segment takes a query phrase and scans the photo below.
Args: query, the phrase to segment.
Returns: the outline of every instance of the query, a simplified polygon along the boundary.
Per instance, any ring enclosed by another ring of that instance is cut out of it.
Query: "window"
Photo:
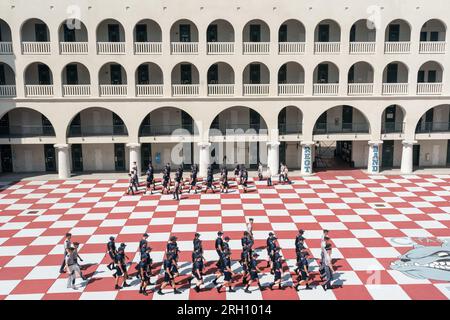
[[[435,70],[429,70],[428,73],[428,80],[427,82],[431,83],[435,83],[437,80],[437,71]]]
[[[427,41],[427,32],[423,32],[423,30],[420,34],[420,41],[424,42]]]
[[[35,26],[35,32],[36,42],[48,42],[47,26],[44,24],[40,23],[36,23]]]
[[[211,66],[208,71],[208,76],[207,78],[208,84],[217,84],[218,82],[218,66],[219,65],[215,64]]]
[[[431,32],[430,35],[430,41],[439,41],[439,32]]]
[[[279,42],[286,42],[288,41],[287,36],[287,25],[284,24],[283,26],[282,24],[279,30]]]
[[[142,85],[145,84],[149,84],[149,66],[144,64],[145,65],[140,65],[138,68],[138,84]]]
[[[179,41],[182,42],[191,42],[191,38],[190,25],[188,24],[180,24],[179,29]]]
[[[251,26],[250,24],[250,42],[261,42],[261,27],[260,25],[256,25],[252,24]]]
[[[147,25],[143,24],[138,24],[136,27],[136,42],[147,42]]]
[[[321,24],[319,25],[318,36],[318,42],[329,42],[330,30],[330,26],[327,24]]]
[[[108,24],[108,41],[111,42],[120,42],[120,28],[118,24]]]
[[[42,64],[38,64],[38,80],[40,85],[50,85],[51,83],[50,75],[50,71],[47,65]]]
[[[260,84],[261,82],[261,76],[260,65],[258,64],[251,64],[250,67],[250,83],[253,84]]]
[[[207,31],[207,42],[217,42],[218,40],[218,28],[216,24],[211,24],[213,25],[209,25]]]
[[[76,35],[75,28],[70,29],[67,25],[68,24],[64,24],[64,42],[76,42]]]
[[[398,24],[392,24],[390,25],[389,26],[389,34],[388,41],[391,42],[399,42],[400,40],[400,25]]]
[[[387,67],[387,83],[397,83],[398,73],[398,65],[396,64],[389,64]]]
[[[419,83],[424,83],[425,81],[425,71],[421,70],[418,72],[418,76],[417,81]]]
[[[279,71],[278,76],[278,82],[279,84],[283,84],[287,83],[287,64],[283,64],[285,65],[282,65]]]
[[[77,85],[78,83],[78,76],[77,65],[75,64],[71,64],[66,66],[66,70],[67,84],[70,85]]]

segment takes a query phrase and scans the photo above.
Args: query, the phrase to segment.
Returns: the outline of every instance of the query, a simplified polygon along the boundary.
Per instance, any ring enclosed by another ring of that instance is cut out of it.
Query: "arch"
[[[1,124],[0,129],[1,133],[0,134],[7,133],[8,137],[22,137],[45,136],[56,136],[52,122],[41,112],[29,107],[17,107],[9,110],[0,115],[0,122]],[[7,120],[4,118],[8,116]],[[7,121],[7,127],[5,124]]]
[[[352,26],[350,30],[349,36],[350,38],[350,42],[375,42],[376,40],[376,27],[374,22],[368,19],[358,19]]]
[[[382,134],[397,133],[403,133],[405,130],[406,116],[406,112],[405,108],[397,104],[393,104],[386,107],[383,111],[381,117],[381,124],[382,122],[381,132]]]
[[[270,71],[268,67],[263,63],[261,62],[255,61],[246,65],[243,72],[243,83],[246,84],[269,84],[270,82]],[[259,73],[260,77],[259,77],[259,81],[257,81],[258,79],[252,79],[251,71],[252,65],[259,65],[260,70]]]
[[[172,69],[171,74],[171,83],[174,84],[198,84],[200,83],[199,72],[197,67],[193,64],[189,62],[180,62],[175,65]],[[189,72],[189,67],[182,67],[186,65],[187,65],[191,66]],[[190,76],[190,79],[185,78]]]
[[[243,42],[270,42],[271,36],[271,31],[269,25],[264,21],[260,19],[255,19],[248,21],[245,25],[242,32],[243,38]],[[256,31],[255,34],[251,34],[252,31],[250,25],[259,25],[260,32],[259,33],[259,38]]]
[[[175,22],[172,25],[170,29],[170,41],[173,42],[199,42],[199,34],[198,29],[195,23],[188,19],[180,19]],[[180,32],[180,25],[189,25],[190,31],[190,32],[183,35]]]
[[[213,63],[208,69],[207,76],[207,80],[208,84],[234,84],[235,82],[235,73],[233,67],[228,63],[220,61]],[[214,69],[212,68],[216,68],[217,72],[217,75],[215,76],[211,73],[215,73]],[[215,77],[218,79],[213,79]]]
[[[428,107],[418,119],[415,119],[416,126],[415,127],[415,133],[431,133],[450,132],[450,104],[442,104]],[[427,120],[427,115],[431,115],[432,121]]]
[[[412,28],[411,24],[407,21],[403,19],[395,19],[390,22],[386,27],[385,32],[385,41],[387,42],[398,41],[402,42],[403,41],[408,42],[406,41],[411,41],[411,32]],[[399,30],[398,34],[390,34],[390,26],[392,25],[399,25]]]
[[[21,39],[22,42],[49,42],[51,41],[50,36],[50,31],[47,24],[42,20],[37,18],[31,18],[26,20],[25,20],[20,27],[20,31]],[[40,39],[37,38],[37,33],[35,30],[34,26],[37,22],[39,24],[45,25],[45,30],[41,30],[41,32],[39,32]]]
[[[303,118],[303,113],[301,109],[297,106],[293,105],[288,105],[280,110],[278,114],[278,129],[280,135],[293,134],[302,134]]]
[[[107,62],[101,66],[98,72],[98,76],[99,82],[100,85],[111,84],[121,85],[121,84],[125,85],[128,83],[128,79],[126,70],[120,63],[114,62]],[[110,75],[110,70],[106,70],[107,66],[108,67],[112,65],[116,66],[120,66],[120,80],[118,75],[117,79],[113,79],[111,73]]]
[[[1,19],[0,20],[0,37],[2,40],[2,42],[12,42],[12,38],[11,29],[8,23],[5,21]]]
[[[155,20],[146,18],[141,20],[137,22],[133,29],[133,32],[134,42],[162,42],[162,30],[160,26]],[[138,35],[137,25],[144,25],[145,27],[145,34]],[[138,40],[138,36],[143,38]]]
[[[292,83],[304,83],[305,81],[305,72],[303,66],[299,63],[295,61],[289,61],[280,66],[278,70],[278,84],[285,83],[289,84]],[[284,79],[280,78],[280,76],[282,76],[286,78]]]
[[[350,68],[348,72],[348,83],[373,83],[374,81],[374,70],[373,66],[369,63],[365,61],[360,61],[355,63],[350,67]]]
[[[96,27],[96,41],[99,42],[124,42],[126,41],[125,34],[125,30],[122,23],[119,21],[115,19],[111,18],[109,18],[102,20]],[[110,24],[114,24],[119,26],[119,31],[116,35],[117,38],[112,41],[110,41],[108,33],[108,25]]]
[[[430,19],[424,23],[421,28],[421,37],[420,41],[446,41],[446,35],[447,27],[446,23],[442,20],[438,19]],[[425,31],[425,35],[426,39],[422,39],[423,34]],[[433,38],[431,37],[436,37],[437,35],[437,38]],[[434,33],[433,35],[431,34]]]
[[[344,133],[371,133],[371,124],[366,114],[358,108],[350,105],[338,105],[329,108],[323,112],[315,119],[314,124],[313,131],[313,135],[323,134]],[[343,110],[345,107],[349,107],[353,110],[357,111],[356,115],[353,112],[353,118],[351,123],[344,123],[342,117]],[[334,122],[328,121],[328,112],[333,110],[337,112],[335,117]],[[335,121],[337,117],[338,121]],[[337,109],[340,108],[341,110]]]
[[[323,61],[316,66],[313,73],[313,83],[339,83],[339,72],[340,72],[338,67],[335,63],[328,61]],[[328,70],[325,75],[322,69],[321,71],[321,65],[328,65]]]
[[[324,19],[317,24],[315,28],[314,37],[314,41],[317,42],[340,42],[341,40],[341,28],[339,24],[339,23],[332,19]],[[319,29],[321,25],[328,25],[329,30],[328,35],[327,37],[325,33],[321,34]]]
[[[393,61],[389,63],[388,63],[383,70],[383,83],[408,83],[409,81],[409,70],[408,66],[404,63],[400,61]],[[388,76],[388,70],[390,65],[394,65],[395,63],[397,66],[397,79],[389,79]]]
[[[267,122],[259,112],[252,108],[245,106],[237,105],[235,106],[231,106],[224,109],[214,116],[213,121],[209,124],[207,128],[212,129],[223,129],[221,128],[217,128],[215,124],[221,115],[225,115],[227,112],[231,112],[233,111],[237,112],[237,117],[234,118],[239,120],[239,122],[243,121],[243,116],[239,114],[239,111],[250,112],[255,112],[259,116],[261,128],[259,129],[268,129]],[[227,123],[225,130],[226,129],[239,129],[239,125],[247,125],[244,123]],[[250,117],[248,117],[249,122],[247,128],[241,128],[245,130],[252,127],[252,123],[250,123]],[[235,122],[234,120],[230,122]]]
[[[62,85],[63,84],[64,85],[68,84],[85,85],[91,84],[91,79],[89,69],[83,64],[79,62],[70,62],[64,66],[61,72]],[[70,82],[68,76],[68,66],[70,66],[72,65],[76,66],[77,78],[77,83],[68,83]]]
[[[15,72],[12,66],[9,64],[5,62],[0,62],[0,66],[3,66],[4,78],[4,83],[0,83],[0,86],[5,85],[15,85],[16,83],[16,77]],[[1,92],[0,94],[1,96]]]
[[[235,31],[233,25],[228,21],[224,19],[216,19],[209,24],[208,27],[206,34],[206,38],[207,42],[234,42],[235,40]],[[210,33],[210,28],[213,24],[217,26],[217,33],[216,37],[218,38],[213,37]]]
[[[280,25],[279,29],[279,33],[278,42],[283,42],[281,40],[285,42],[304,42],[306,41],[306,30],[304,25],[300,20],[296,19],[292,18],[294,19],[289,19],[285,21]],[[286,34],[284,35],[285,39],[285,40],[279,38],[284,34],[280,31],[283,31],[282,28],[286,28]]]
[[[53,84],[53,74],[51,69],[47,64],[40,62],[31,62],[24,70],[24,83],[27,85],[48,85]],[[44,72],[48,72],[49,78],[44,81],[41,81],[44,79],[40,79],[39,75],[39,71]],[[47,83],[42,83],[44,82],[49,82]],[[45,81],[48,80],[50,81]]]
[[[420,82],[435,83],[433,82],[442,83],[443,81],[443,75],[444,69],[442,64],[436,61],[432,60],[423,63],[420,67],[418,73],[418,80],[419,84]],[[429,71],[434,71],[433,76],[431,72]],[[423,72],[423,74],[420,73]]]
[[[136,68],[135,75],[135,82],[137,85],[154,84],[164,84],[164,75],[162,69],[156,63],[152,62],[143,62]],[[144,70],[140,69],[144,67]]]
[[[58,28],[59,40],[61,42],[88,42],[89,38],[88,35],[88,31],[85,25],[81,20],[77,19],[65,19],[60,25],[59,30]],[[65,27],[66,25],[68,30],[73,30],[72,34],[70,35],[71,39],[66,39],[65,36]]]

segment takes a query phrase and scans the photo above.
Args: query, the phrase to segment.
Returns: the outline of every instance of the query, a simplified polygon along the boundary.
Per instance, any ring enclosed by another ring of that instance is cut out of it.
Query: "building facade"
[[[450,6],[447,0],[385,1],[352,0],[328,1],[251,0],[213,1],[148,0],[40,1],[0,1],[0,151],[2,172],[59,172],[60,178],[68,178],[72,172],[95,171],[126,171],[135,160],[143,171],[150,160],[158,170],[167,162],[178,164],[200,163],[200,174],[205,173],[208,164],[243,163],[251,167],[262,161],[275,173],[282,162],[307,174],[337,166],[365,168],[371,173],[396,166],[406,175],[418,167],[446,167],[450,162],[450,76],[446,69],[450,66],[446,32],[450,19],[447,13]]]

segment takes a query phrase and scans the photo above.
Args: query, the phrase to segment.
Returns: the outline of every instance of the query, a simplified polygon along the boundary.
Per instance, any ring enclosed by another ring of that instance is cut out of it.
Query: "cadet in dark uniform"
[[[127,191],[127,194],[128,196],[131,190],[132,195],[136,194],[134,192],[133,185],[134,187],[134,181],[133,172],[132,172],[128,174],[129,178],[129,183]]]
[[[274,266],[275,261],[279,259],[280,257],[281,259],[280,249],[282,248],[278,247],[275,247],[272,257],[272,266]],[[271,269],[271,274],[274,274],[274,268]]]
[[[305,238],[303,237],[304,231],[303,229],[300,229],[298,235],[296,236],[295,243],[296,252],[300,252],[305,249],[304,244],[304,242]]]
[[[179,276],[177,275],[179,275],[177,263],[178,261],[179,250],[176,240],[177,242],[177,237],[175,236],[171,236],[167,245],[167,252],[169,252],[171,253],[172,261],[172,272],[174,276],[174,278]]]
[[[147,192],[150,188],[150,194],[152,194],[155,189],[154,170],[154,169],[151,162],[150,162],[146,173],[147,177],[146,180],[146,182]]]
[[[109,255],[111,259],[111,260],[110,264],[106,265],[109,270],[113,270],[114,267],[115,269],[115,258],[117,254],[117,251],[115,243],[115,239],[114,237],[110,237],[109,240],[110,240],[107,244],[107,252]]]
[[[203,266],[203,262],[202,260],[203,258],[201,254],[200,254],[196,256],[194,262],[193,260],[192,274],[196,281],[196,285],[195,285],[194,289],[197,293],[201,291],[201,290],[200,286],[204,283],[203,280],[203,276],[202,272]],[[196,252],[199,253],[199,251]]]
[[[249,283],[247,278],[249,274],[249,264],[251,260],[251,257],[250,252],[247,246],[243,246],[243,248],[241,254],[241,258],[239,262],[240,262],[242,269],[242,276],[243,284]]]
[[[229,185],[228,179],[227,172],[226,168],[222,170],[220,183],[220,192],[224,192],[228,193]]]
[[[176,289],[174,278],[172,270],[172,258],[171,253],[167,252],[165,256],[165,258],[163,262],[164,274],[164,279],[158,291],[157,292],[158,294],[163,295],[163,294],[162,290],[168,285],[170,285],[174,290],[174,294],[181,294],[181,292]]]
[[[146,296],[148,295],[146,289],[150,282],[150,277],[149,273],[148,262],[145,256],[143,256],[137,266],[137,268],[140,280],[141,280],[139,292],[140,293]]]
[[[194,251],[196,250],[200,250],[201,253],[203,253],[202,241],[200,239],[200,235],[199,233],[195,233],[193,241],[193,245]]]
[[[221,258],[224,247],[223,234],[223,233],[224,232],[220,231],[217,234],[218,236],[215,241],[215,248],[218,255],[219,261]]]
[[[72,244],[71,240],[72,234],[70,233],[66,233],[65,237],[66,239],[64,243],[64,257],[59,271],[60,273],[64,273],[65,271],[64,272],[66,265],[66,257],[69,253],[69,248],[71,248]]]
[[[119,279],[121,278],[123,279],[123,283],[122,287],[126,287],[130,286],[126,283],[127,277],[127,272],[126,268],[125,255],[124,248],[122,245],[118,250],[116,257],[116,273],[112,275],[116,278],[115,285],[115,289],[117,290],[122,288],[119,285]]]
[[[306,285],[305,289],[307,290],[311,290],[309,278],[309,267],[308,258],[307,260],[308,253],[306,252],[301,252],[301,253],[297,255],[297,267],[295,271],[296,271],[297,275],[297,284],[295,287],[296,290],[299,291],[299,286],[302,285]]]
[[[278,284],[280,291],[282,288],[281,282],[282,268],[282,261],[281,256],[278,256],[276,260],[274,260],[273,265],[274,276],[274,280],[273,283],[270,284],[270,289],[273,290],[273,287]]]
[[[261,271],[257,266],[257,260],[256,260],[259,255],[255,252],[253,254],[249,264],[249,267],[250,279],[247,284],[245,288],[245,292],[248,293],[252,293],[249,289],[250,285],[254,282],[256,281],[260,290],[263,291],[264,289],[261,284],[259,278],[258,273],[261,273]]]
[[[267,267],[273,268],[273,256],[275,252],[277,238],[274,235],[272,231],[271,233],[270,231],[269,236],[266,241],[267,248],[268,260]]]
[[[229,288],[229,292],[234,292],[235,290],[233,289],[232,282],[232,277],[236,274],[232,271],[231,266],[231,260],[230,253],[228,252],[224,252],[223,257],[223,263],[222,261],[223,268],[224,280],[223,284],[222,284],[217,287],[217,291],[220,293],[221,288],[224,286]]]
[[[191,169],[190,184],[188,193],[194,188],[195,195],[196,194],[198,189],[197,182],[198,176],[197,178],[198,173],[198,169],[196,164],[192,165]]]
[[[226,236],[224,239],[223,246],[223,252],[228,253],[232,254],[231,253],[230,247],[229,245],[230,237]]]
[[[147,245],[145,248],[146,248],[146,251],[143,253],[141,253],[141,260],[144,259],[146,263],[147,269],[147,273],[149,277],[148,281],[148,285],[152,285],[153,283],[150,282],[150,278],[152,273],[152,265],[153,261],[150,255],[152,248]],[[140,273],[138,272],[136,276],[138,278],[140,278]],[[136,266],[136,270],[138,270],[138,266]]]
[[[167,194],[169,193],[170,189],[170,174],[167,170],[167,168],[163,170],[162,187],[162,194],[166,193]]]
[[[146,253],[148,244],[147,240],[149,236],[147,233],[144,233],[141,240],[140,239],[139,245],[139,249],[141,257],[142,257],[143,254]]]
[[[238,165],[237,164],[234,170],[234,174],[236,183],[239,184],[238,177],[239,179],[240,171],[240,166]]]
[[[253,251],[252,249],[254,242],[249,232],[248,231],[244,231],[244,235],[242,239],[241,237],[241,243],[242,247],[246,246],[249,251],[250,251],[250,255],[252,255]]]
[[[205,193],[207,193],[208,189],[211,189],[214,194],[215,192],[215,186],[213,184],[214,179],[213,176],[213,172],[211,168],[210,168],[207,173],[206,184]]]
[[[248,171],[245,169],[244,169],[242,177],[242,183],[241,183],[243,187],[244,192],[246,193],[248,190]]]

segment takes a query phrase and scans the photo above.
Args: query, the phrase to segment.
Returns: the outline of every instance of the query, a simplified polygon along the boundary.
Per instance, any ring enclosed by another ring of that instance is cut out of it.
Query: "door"
[[[48,42],[48,39],[47,28],[46,24],[36,23],[35,26],[35,32],[36,42]]]
[[[123,121],[117,114],[113,113],[113,134],[116,135],[123,135],[126,133],[125,126],[124,122]]]
[[[79,81],[78,78],[78,74],[77,65],[75,64],[70,64],[66,66],[67,85],[78,85]]]
[[[417,81],[419,83],[424,83],[425,81],[425,71],[421,70],[418,72],[418,76]]]
[[[117,85],[121,85],[122,83],[122,79],[121,66],[117,64],[113,64],[111,65],[110,66],[111,84]]]
[[[435,70],[429,70],[428,73],[428,77],[427,82],[431,83],[435,83],[437,78],[437,71]]]
[[[355,73],[354,64],[350,69],[348,73],[348,83],[354,83],[354,75]]]
[[[250,83],[253,84],[259,84],[261,83],[260,70],[260,65],[258,64],[250,64]]]
[[[413,145],[413,165],[414,167],[418,167],[420,164],[420,145]]]
[[[56,171],[56,162],[55,149],[53,145],[49,145],[47,144],[45,145],[44,146],[45,168],[45,170],[48,172],[52,172]]]
[[[282,65],[278,73],[278,84],[283,84],[287,83],[287,64],[283,64],[285,65]]]
[[[394,141],[392,140],[384,140],[382,146],[382,167],[385,168],[392,168],[393,166],[394,152]]]
[[[42,64],[38,64],[38,80],[40,85],[50,85],[51,83],[50,75],[50,71],[47,65]]]
[[[330,31],[329,33],[330,27],[330,26],[326,24],[321,24],[319,25],[318,36],[318,42],[329,42],[329,37]]]
[[[387,83],[397,83],[398,69],[398,64],[392,63],[387,66]]]
[[[181,64],[180,67],[180,72],[181,84],[192,84],[192,65],[190,64]]]
[[[191,134],[193,134],[193,120],[191,116],[187,113],[185,111],[181,111],[181,114],[182,128],[186,130]]]
[[[423,42],[427,41],[427,32],[422,31],[421,33],[420,31],[420,41]]]
[[[141,160],[142,166],[141,171],[144,172],[148,169],[149,164],[152,159],[151,143],[143,143],[141,146]]]
[[[352,131],[353,123],[353,108],[350,106],[343,106],[342,113],[342,127],[343,131]]]
[[[394,105],[386,108],[384,120],[385,124],[385,130],[387,133],[396,132],[396,124],[395,126],[396,118],[396,106]]]
[[[1,171],[4,172],[9,173],[13,172],[12,155],[11,145],[1,145],[0,147],[1,167]]]
[[[83,170],[83,162],[82,145],[80,144],[73,144],[71,147],[72,166],[72,170],[75,172],[82,172]]]
[[[432,31],[431,33],[430,31],[430,41],[439,41],[439,32]]]
[[[138,84],[142,85],[149,84],[149,67],[147,64],[143,64],[138,67]]]
[[[64,24],[64,42],[76,42],[76,35],[75,28],[72,28],[72,29],[67,26],[67,24]]]
[[[191,42],[191,38],[190,25],[188,24],[180,24],[179,29],[179,41],[182,42]]]
[[[390,25],[389,26],[389,32],[388,41],[391,42],[399,42],[400,40],[400,25],[398,24],[392,24]]]
[[[279,42],[287,42],[288,38],[287,40],[287,25],[284,24],[280,26],[279,33]]]
[[[250,35],[249,33],[250,42],[261,42],[261,26],[259,25],[252,25],[254,24],[250,25]]]
[[[147,25],[145,24],[138,24],[136,27],[136,42],[147,42]]]
[[[108,41],[111,42],[120,42],[120,26],[117,24],[108,24]]]
[[[0,85],[6,85],[6,83],[5,70],[4,65],[0,65]]]
[[[207,42],[217,42],[218,40],[218,28],[216,24],[211,24],[213,25],[209,25],[207,31]]]
[[[320,83],[328,83],[328,77],[329,71],[328,64],[319,64],[318,67],[317,78],[317,82]]]
[[[114,144],[115,164],[115,170],[118,171],[125,171],[125,145],[123,144]]]
[[[280,165],[281,163],[286,164],[286,145],[287,147],[286,141],[282,141],[280,142],[279,151],[279,159]],[[279,169],[280,168],[276,169],[278,171]]]
[[[218,66],[219,65],[215,64],[211,66],[208,71],[207,78],[208,84],[218,84]]]

